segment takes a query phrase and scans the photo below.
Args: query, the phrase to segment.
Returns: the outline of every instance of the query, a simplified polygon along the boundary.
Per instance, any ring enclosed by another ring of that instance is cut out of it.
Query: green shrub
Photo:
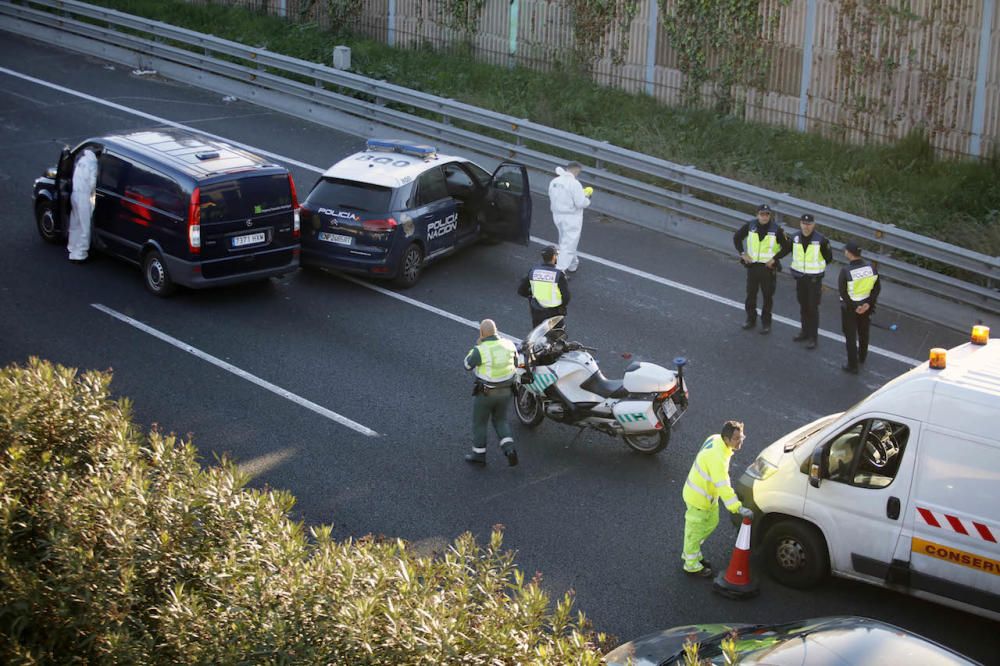
[[[482,547],[468,533],[458,538],[444,553],[431,557],[416,556],[403,541],[370,538],[335,542],[328,527],[307,528],[287,517],[295,499],[287,492],[247,489],[245,476],[230,462],[202,468],[192,443],[135,426],[128,401],[109,398],[110,373],[76,371],[32,358],[26,365],[0,369],[0,663],[138,663],[529,664],[600,664],[597,646],[605,637],[589,633],[585,616],[573,612],[569,594],[553,606],[536,581],[527,582],[503,547],[499,528]]]

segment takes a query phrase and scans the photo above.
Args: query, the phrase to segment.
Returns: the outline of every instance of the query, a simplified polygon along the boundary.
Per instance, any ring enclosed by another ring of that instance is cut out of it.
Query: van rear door
[[[903,511],[910,494],[920,425],[918,421],[892,416],[864,415],[858,417],[820,445],[822,480],[819,488],[808,486],[804,508],[805,517],[822,528],[827,540],[831,566],[837,572],[858,574],[882,580],[887,578],[897,543],[902,532]]]
[[[920,466],[915,480],[911,505],[907,510],[906,530],[897,550],[897,559],[910,562],[908,582],[911,588],[951,599],[992,612],[995,618],[1000,612],[1000,520],[997,509],[997,490],[1000,486],[1000,446],[996,440],[959,432],[936,425],[926,425],[921,439]],[[969,411],[973,397],[940,406],[954,414],[965,414],[967,425],[978,421]],[[983,412],[983,428],[993,433],[995,419]],[[943,400],[938,395],[935,407]]]
[[[284,171],[263,174],[240,172],[199,184],[199,192],[202,258],[208,260],[246,255],[262,249],[275,249],[293,245],[297,242],[293,232],[293,200],[289,174]]]

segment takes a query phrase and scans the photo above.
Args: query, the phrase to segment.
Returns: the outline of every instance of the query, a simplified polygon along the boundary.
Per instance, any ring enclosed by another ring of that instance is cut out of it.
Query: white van
[[[987,327],[974,327],[973,341],[949,350],[931,349],[931,360],[899,376],[845,412],[829,415],[799,429],[767,447],[737,480],[736,489],[742,501],[756,512],[754,535],[773,578],[792,587],[808,587],[822,581],[828,573],[872,583],[1000,620],[1000,345],[1000,339],[989,340]]]

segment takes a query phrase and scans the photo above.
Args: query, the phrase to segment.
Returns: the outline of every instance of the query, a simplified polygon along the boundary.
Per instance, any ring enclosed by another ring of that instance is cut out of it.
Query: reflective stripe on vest
[[[760,239],[757,231],[757,227],[754,225],[747,237],[747,253],[751,258],[752,262],[757,263],[765,263],[774,258],[778,250],[778,245],[775,226],[770,227],[763,240]]]
[[[515,366],[516,348],[512,342],[506,339],[485,340],[474,347],[478,350],[481,363],[475,368],[474,373],[479,379],[491,384],[502,382],[511,379],[515,373]]]
[[[704,442],[691,468],[683,489],[684,500],[690,506],[701,509],[711,509],[720,498],[728,510],[735,512],[741,505],[733,490],[729,479],[728,468],[732,452],[719,434],[710,437]]]
[[[852,301],[857,302],[862,301],[869,297],[878,278],[871,265],[864,265],[849,270],[849,278],[847,282],[847,291],[849,296]]]
[[[539,269],[533,269],[530,276],[529,281],[532,296],[543,308],[552,308],[561,306],[563,302],[562,295],[557,280],[558,276],[555,270]]]
[[[793,251],[792,256],[791,269],[803,274],[823,274],[827,264],[821,253],[821,238],[813,238],[805,249],[800,241],[800,237],[797,235],[793,242]]]

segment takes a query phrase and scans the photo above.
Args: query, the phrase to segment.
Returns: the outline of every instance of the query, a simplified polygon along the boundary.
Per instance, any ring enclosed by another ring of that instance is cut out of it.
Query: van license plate
[[[266,232],[258,232],[256,233],[239,236],[232,238],[232,247],[241,247],[265,242],[266,238]]]
[[[352,245],[352,237],[346,235],[323,232],[319,232],[318,236],[319,240],[344,245]]]

